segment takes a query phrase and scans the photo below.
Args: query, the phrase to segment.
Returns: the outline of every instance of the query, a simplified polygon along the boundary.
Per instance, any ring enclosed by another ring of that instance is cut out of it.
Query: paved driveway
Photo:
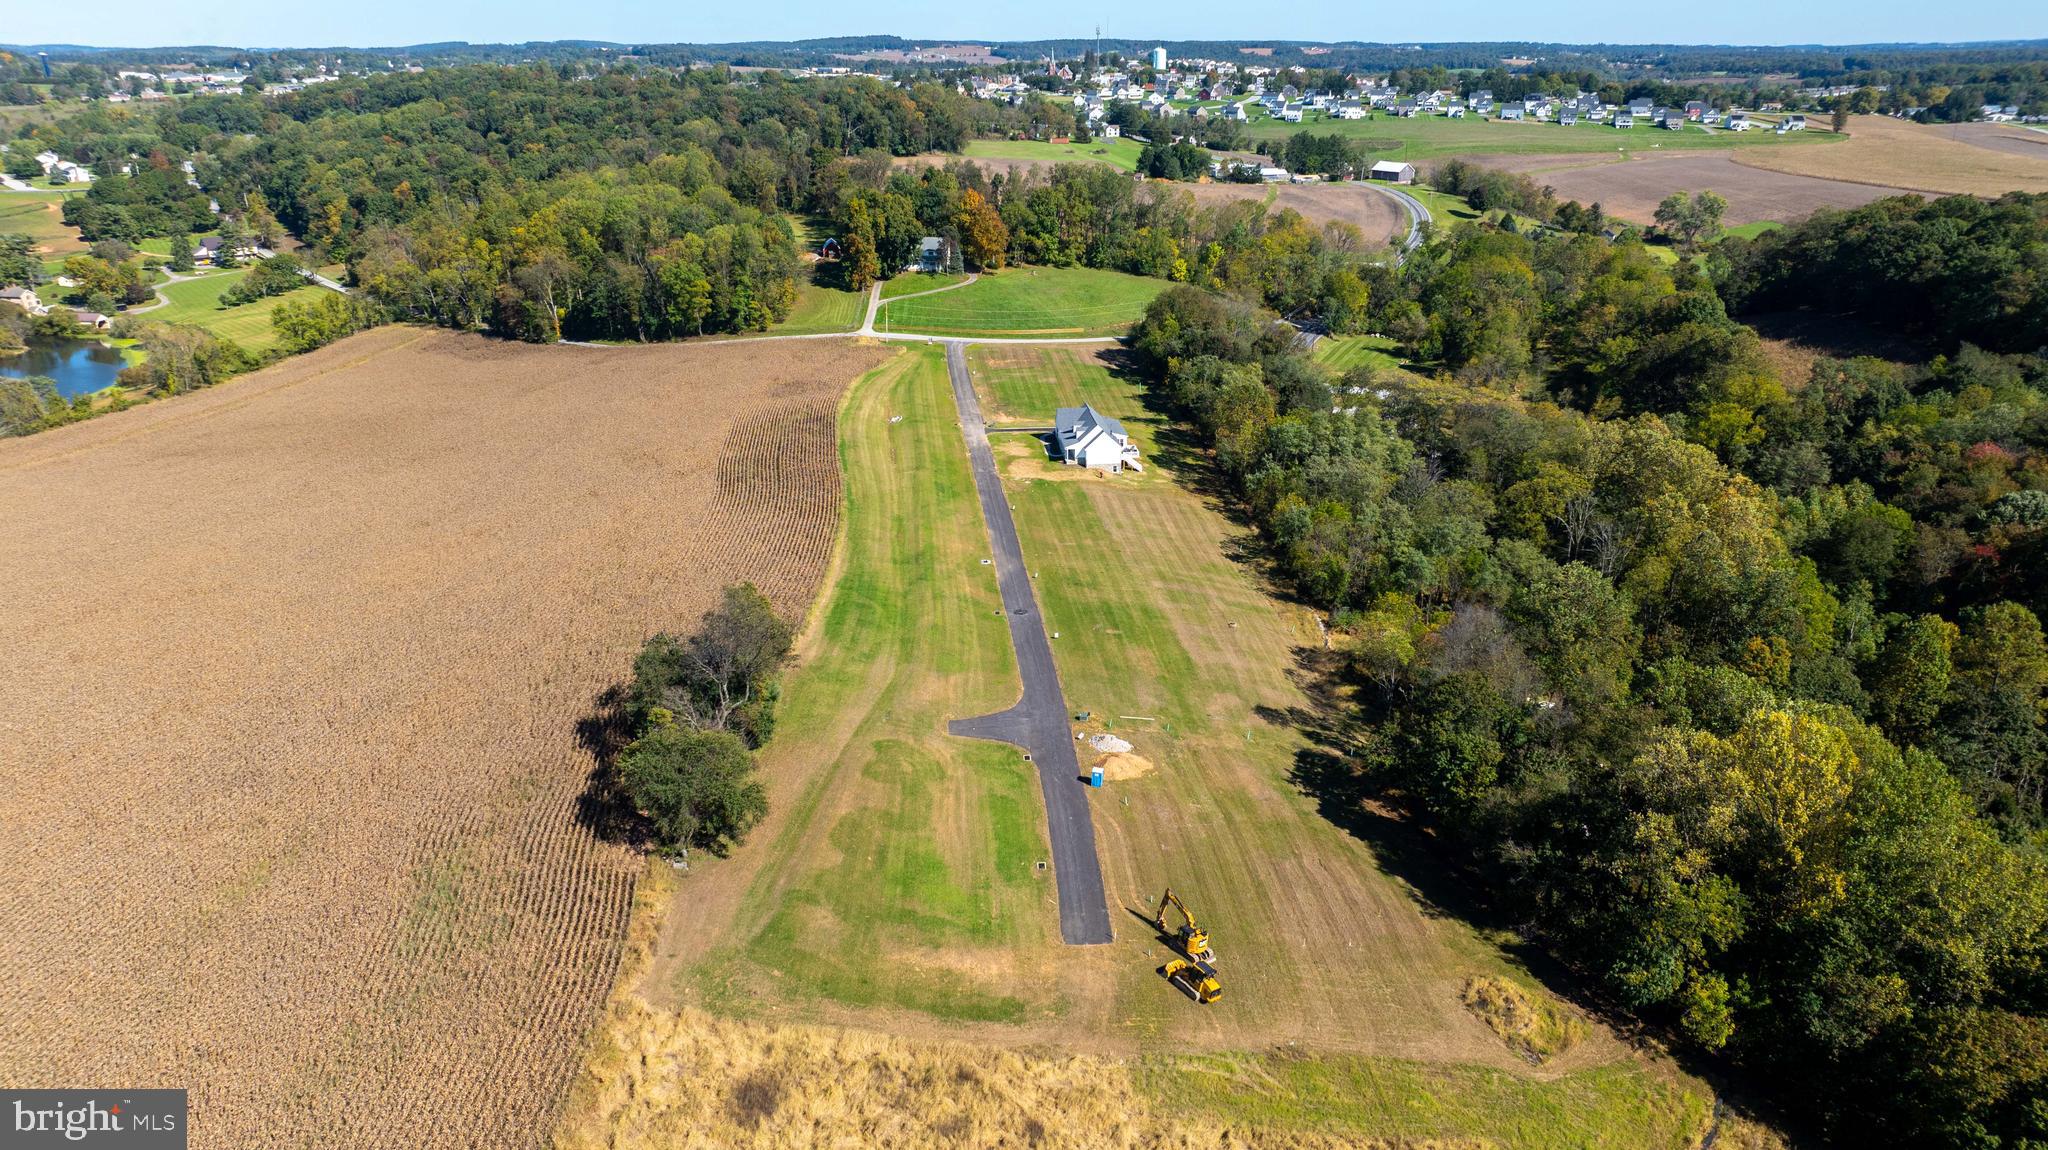
[[[1006,711],[948,723],[951,734],[1011,743],[1029,751],[1039,774],[1048,821],[1063,941],[1078,945],[1110,943],[1112,934],[1088,801],[1089,788],[1082,781],[1064,697],[1019,542],[966,365],[963,342],[946,343],[946,359],[972,471],[994,553],[993,561],[1023,684],[1020,703]]]

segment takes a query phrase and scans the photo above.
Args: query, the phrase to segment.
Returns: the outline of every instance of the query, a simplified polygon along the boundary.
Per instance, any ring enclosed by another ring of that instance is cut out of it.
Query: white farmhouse
[[[1091,405],[1075,408],[1058,408],[1055,420],[1055,445],[1064,463],[1117,473],[1128,467],[1132,470],[1142,470],[1139,460],[1139,449],[1133,444],[1120,421],[1100,414]]]

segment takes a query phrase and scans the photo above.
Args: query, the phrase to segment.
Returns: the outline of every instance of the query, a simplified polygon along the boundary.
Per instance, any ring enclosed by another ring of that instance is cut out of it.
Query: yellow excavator
[[[1184,957],[1175,958],[1161,968],[1161,974],[1180,987],[1200,1004],[1211,1004],[1222,996],[1222,989],[1214,965],[1214,957],[1207,932],[1201,929],[1185,904],[1169,887],[1162,897],[1154,917],[1155,926],[1164,934],[1168,933],[1167,914],[1169,908],[1178,910],[1185,923],[1171,936]]]

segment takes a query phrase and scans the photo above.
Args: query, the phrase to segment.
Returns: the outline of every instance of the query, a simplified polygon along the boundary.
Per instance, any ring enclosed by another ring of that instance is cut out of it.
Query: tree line
[[[2038,356],[1958,344],[1920,366],[1827,358],[1789,389],[1697,259],[1666,267],[1634,240],[1472,226],[1433,240],[1397,275],[1373,284],[1368,326],[1398,336],[1417,371],[1368,367],[1334,378],[1252,302],[1179,287],[1157,298],[1132,340],[1152,386],[1198,433],[1289,583],[1346,637],[1339,676],[1354,688],[1328,764],[1304,759],[1300,782],[1344,804],[1375,796],[1434,826],[1471,882],[1584,977],[1596,995],[1769,1082],[1797,1122],[1842,1145],[2032,1146],[2048,1135],[2048,1005],[2040,975],[2048,952],[2048,873],[2041,859],[2048,663],[2037,547],[2048,534],[2048,366]],[[1819,275],[1794,237],[1771,249],[1775,276]],[[2019,285],[2020,308],[2039,306],[2043,280]]]

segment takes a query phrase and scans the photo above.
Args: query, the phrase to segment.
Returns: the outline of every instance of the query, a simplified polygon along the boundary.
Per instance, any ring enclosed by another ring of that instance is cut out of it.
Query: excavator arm
[[[1167,914],[1169,908],[1178,910],[1185,923],[1176,936],[1184,953],[1191,959],[1204,963],[1213,962],[1207,933],[1200,928],[1188,907],[1171,889],[1166,888],[1155,914],[1155,926],[1163,933],[1168,931]]]

